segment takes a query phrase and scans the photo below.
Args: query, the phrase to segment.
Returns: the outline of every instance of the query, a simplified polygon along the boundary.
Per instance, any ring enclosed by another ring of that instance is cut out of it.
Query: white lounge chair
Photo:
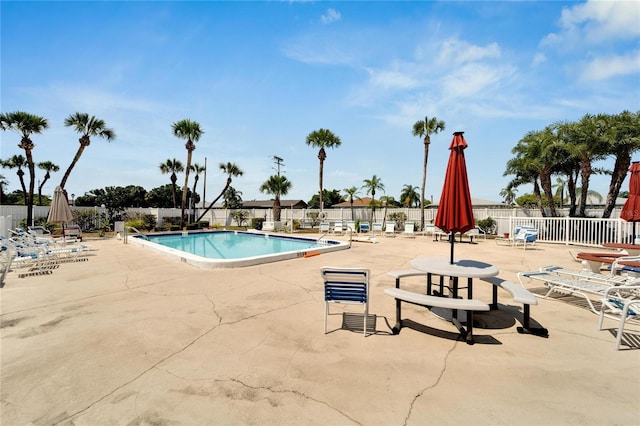
[[[385,227],[384,236],[387,237],[395,237],[395,222],[387,222]]]
[[[372,229],[371,231],[372,235],[376,235],[376,233],[380,235],[384,234],[383,233],[383,227],[382,223],[377,223],[377,222],[372,224]]]
[[[319,233],[321,234],[325,234],[329,233],[330,229],[330,225],[329,222],[321,222],[319,225]]]
[[[345,229],[347,233],[355,233],[357,230],[355,225],[355,221],[351,220],[350,221],[346,221],[346,224]]]
[[[360,222],[359,227],[359,233],[369,233],[371,229],[369,222]]]
[[[597,314],[601,311],[595,307],[593,301],[590,296],[594,295],[602,298],[609,289],[620,284],[616,279],[606,280],[587,278],[569,277],[550,271],[540,270],[542,271],[522,272],[516,274],[521,284],[524,288],[523,278],[542,282],[548,289],[547,293],[542,296],[546,298],[553,292],[564,295],[575,295],[583,297],[592,311]],[[624,285],[640,290],[640,278],[630,278]]]
[[[343,224],[344,223],[340,220],[338,220],[334,222],[333,233],[337,235],[340,235],[344,233]]]
[[[414,223],[412,222],[407,222],[404,227],[404,231],[402,235],[405,237],[410,238],[415,238],[414,225]]]
[[[325,306],[324,329],[325,335],[327,332],[327,319],[330,314],[329,303],[356,304],[360,304],[364,307],[363,333],[366,337],[368,329],[368,315],[369,283],[370,271],[367,269],[357,268],[323,267],[320,272],[324,282],[324,296]]]
[[[606,290],[602,299],[598,326],[599,330],[603,330],[603,322],[605,317],[613,319],[620,322],[616,335],[615,349],[618,350],[622,342],[625,324],[627,320],[640,318],[640,287],[636,286],[615,286]]]

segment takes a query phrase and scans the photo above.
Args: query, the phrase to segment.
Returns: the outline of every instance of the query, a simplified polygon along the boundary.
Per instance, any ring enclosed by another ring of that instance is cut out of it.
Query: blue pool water
[[[131,239],[139,243],[175,257],[179,257],[181,261],[201,267],[231,267],[246,266],[300,257],[307,255],[348,248],[348,244],[340,241],[325,240],[319,241],[314,238],[307,238],[282,235],[232,231],[180,233],[149,235],[146,240],[138,237]]]

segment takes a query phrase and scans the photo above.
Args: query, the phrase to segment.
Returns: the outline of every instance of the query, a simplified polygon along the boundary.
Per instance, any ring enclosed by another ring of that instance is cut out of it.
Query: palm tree
[[[183,188],[181,208],[181,228],[184,228],[184,213],[187,202],[187,195],[189,179],[189,175],[191,167],[192,153],[195,149],[195,144],[200,138],[204,132],[201,128],[199,123],[188,119],[183,119],[183,120],[173,123],[172,128],[173,133],[176,137],[187,140],[185,147],[187,151],[187,160],[185,168],[185,179]]]
[[[226,163],[220,163],[219,166],[220,170],[227,175],[226,185],[225,186],[220,193],[201,214],[197,220],[200,221],[204,216],[214,205],[221,197],[223,197],[228,188],[230,188],[232,181],[232,177],[242,176],[244,172],[234,163],[228,162]]]
[[[237,190],[230,185],[224,193],[223,198],[224,200],[222,204],[224,208],[231,209],[238,209],[242,207],[242,192]]]
[[[349,197],[350,206],[351,212],[351,219],[355,221],[354,208],[353,206],[354,202],[354,197],[359,198],[360,197],[356,197],[357,191],[358,193],[358,188],[354,186],[352,187],[343,189],[343,190]]]
[[[195,174],[194,178],[194,182],[192,190],[191,203],[191,207],[193,210],[194,218],[195,216],[195,199],[196,189],[199,178],[200,173],[204,172],[205,171],[205,167],[204,166],[200,166],[198,163],[194,163],[191,167],[191,171]]]
[[[33,200],[35,181],[35,166],[32,151],[35,146],[29,137],[33,134],[41,134],[48,126],[48,122],[45,118],[21,111],[17,111],[1,115],[0,122],[2,122],[2,129],[15,131],[21,134],[21,141],[17,146],[25,151],[26,162],[29,172],[29,188],[26,194],[25,203],[27,207],[27,225],[32,225],[33,213]]]
[[[383,223],[383,229],[385,226],[387,213],[387,209],[389,205],[393,205],[397,202],[396,201],[393,196],[388,196],[384,195],[379,198],[379,199],[383,206],[384,206]]]
[[[80,158],[85,148],[89,146],[91,141],[90,138],[94,136],[100,137],[105,139],[109,142],[115,138],[115,132],[111,129],[107,128],[104,120],[98,119],[94,116],[89,117],[88,113],[82,113],[76,112],[65,119],[64,125],[68,127],[74,127],[76,132],[81,134],[79,141],[80,145],[71,163],[65,173],[60,184],[61,188],[64,189],[67,181],[72,170]]]
[[[2,175],[0,175],[0,205],[1,205],[5,197],[4,194],[5,189],[8,185],[8,180]],[[0,159],[0,164],[3,164],[1,160]]]
[[[372,198],[371,204],[372,210],[372,222],[375,218],[375,196],[376,190],[384,190],[384,185],[379,178],[375,174],[371,179],[367,179],[363,180],[364,184],[362,189],[366,189],[366,194],[371,194]]]
[[[400,196],[400,200],[402,204],[406,207],[412,207],[420,205],[420,194],[416,191],[420,188],[409,184],[405,184],[402,189]]]
[[[424,207],[426,180],[427,168],[430,139],[430,135],[438,133],[445,130],[445,121],[437,120],[436,116],[429,119],[425,116],[425,120],[420,120],[413,124],[413,136],[423,138],[424,148],[423,175],[420,201],[421,217],[421,225],[420,223],[421,230],[424,230],[425,220]]]
[[[16,173],[19,178],[23,192],[25,204],[26,206],[27,198],[27,190],[24,178],[25,172],[21,169],[26,166],[26,160],[24,156],[20,155],[15,155],[6,160],[2,162],[2,167],[10,169],[15,168],[17,169]]]
[[[508,187],[502,189],[499,194],[507,205],[512,206],[514,203],[516,196],[517,191],[513,188],[509,186],[506,186]]]
[[[323,206],[323,167],[326,156],[325,148],[332,148],[340,146],[341,142],[340,138],[327,129],[321,128],[312,132],[306,137],[306,144],[312,147],[319,148],[318,158],[320,163],[319,168],[319,195],[320,211],[322,214]]]
[[[44,178],[40,184],[38,188],[38,205],[42,206],[42,190],[47,180],[51,177],[50,172],[58,172],[60,168],[59,166],[49,161],[48,161],[38,163],[38,167],[46,172]]]
[[[269,179],[262,184],[259,189],[260,191],[274,196],[274,202],[273,206],[274,214],[274,221],[278,222],[281,218],[280,199],[280,195],[286,195],[290,191],[292,184],[285,176],[271,175]]]
[[[176,208],[176,187],[177,177],[176,173],[180,173],[184,171],[184,166],[179,160],[175,159],[167,159],[165,163],[161,163],[159,167],[162,174],[167,174],[171,173],[170,179],[172,186],[173,208]]]
[[[556,189],[555,197],[559,199],[560,204],[560,208],[563,208],[564,198],[564,191],[566,184],[566,180],[561,177],[556,177],[556,182],[554,186]]]

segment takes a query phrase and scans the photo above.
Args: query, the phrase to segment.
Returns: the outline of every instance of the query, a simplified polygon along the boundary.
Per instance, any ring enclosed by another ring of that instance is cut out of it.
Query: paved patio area
[[[640,349],[615,351],[612,331],[597,331],[597,316],[578,304],[546,299],[532,307],[532,320],[549,329],[549,339],[516,333],[523,307],[512,302],[507,293],[500,292],[500,310],[477,315],[481,327],[474,328],[477,343],[471,347],[460,340],[454,327],[422,308],[403,305],[403,317],[414,322],[395,337],[389,331],[395,320],[395,303],[382,292],[395,284],[386,271],[407,268],[414,257],[425,255],[448,256],[449,244],[420,236],[414,239],[380,237],[378,244],[357,242],[350,250],[240,269],[201,270],[169,259],[153,251],[113,239],[87,241],[95,250],[88,261],[62,264],[52,275],[20,278],[11,272],[1,293],[1,425],[177,425],[244,424],[269,425],[582,424],[640,424]],[[323,334],[323,293],[319,270],[323,265],[368,267],[372,272],[370,312],[377,315],[376,334],[368,336],[341,328],[340,315],[329,318],[330,334]],[[475,244],[455,244],[456,257],[480,260],[497,265],[503,278],[516,281],[515,273],[551,264],[578,268],[565,245],[538,245],[536,250],[499,246],[489,239]],[[473,296],[490,302],[490,284],[475,284]],[[407,279],[407,285],[421,285],[420,279]]]

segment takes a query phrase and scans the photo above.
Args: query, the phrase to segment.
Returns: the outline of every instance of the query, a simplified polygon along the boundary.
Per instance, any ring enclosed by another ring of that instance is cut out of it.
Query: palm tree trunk
[[[319,176],[319,201],[320,211],[322,214],[324,208],[323,201],[323,165],[324,161],[321,157],[320,161]]]
[[[47,171],[42,182],[41,183],[38,189],[38,203],[41,207],[42,205],[42,190],[46,182],[47,182],[51,175],[50,175],[49,171]]]
[[[627,153],[619,153],[616,159],[610,183],[604,211],[602,217],[605,218],[609,218],[615,206],[615,202],[631,164],[631,156]]]
[[[581,165],[581,185],[582,185],[580,197],[578,216],[581,217],[586,217],[586,209],[588,194],[589,179],[592,173],[591,168],[591,164],[589,160],[585,158]]]
[[[187,159],[187,163],[185,169],[185,181],[183,186],[183,190],[181,208],[181,227],[183,230],[185,225],[184,220],[184,215],[187,202],[188,183],[189,179],[189,171],[191,163],[192,157],[192,150],[190,150],[188,145],[187,148],[188,154]],[[187,143],[187,145],[191,144],[191,139]]]
[[[74,158],[71,163],[64,175],[62,180],[60,184],[61,188],[64,189],[71,172],[80,158],[86,146],[83,141],[83,138],[80,138],[80,146],[74,157]]]
[[[231,179],[227,179],[227,182],[224,188],[220,193],[201,214],[198,218],[196,222],[199,222],[205,215],[208,212],[212,209],[214,205],[224,194],[229,187],[231,185],[232,181]]]
[[[421,192],[420,206],[421,214],[421,221],[420,230],[422,231],[424,230],[425,220],[424,204],[425,194],[426,180],[428,157],[429,143],[430,143],[428,134],[424,141],[424,155],[423,172]]]

